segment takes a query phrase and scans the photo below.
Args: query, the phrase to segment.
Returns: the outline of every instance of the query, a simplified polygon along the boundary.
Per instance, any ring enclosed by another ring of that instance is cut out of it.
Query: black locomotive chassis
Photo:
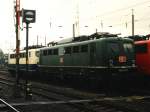
[[[98,66],[96,67],[92,66],[94,67],[88,66],[51,66],[39,65],[39,68],[37,72],[38,73],[42,74],[43,76],[46,75],[50,75],[48,76],[55,75],[57,77],[63,78],[67,77],[74,78],[72,77],[85,78],[92,78],[92,79],[94,78],[99,80],[107,78],[111,78],[116,77],[117,79],[128,78],[126,79],[130,78],[128,79],[132,78],[130,76],[134,75],[134,73],[136,69],[134,66],[129,66],[113,67],[108,67]]]

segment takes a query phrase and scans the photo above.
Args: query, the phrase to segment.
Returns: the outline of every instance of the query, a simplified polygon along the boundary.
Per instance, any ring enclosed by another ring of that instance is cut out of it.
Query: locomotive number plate
[[[127,58],[126,60],[126,56],[119,56],[119,62],[121,63],[126,62]]]

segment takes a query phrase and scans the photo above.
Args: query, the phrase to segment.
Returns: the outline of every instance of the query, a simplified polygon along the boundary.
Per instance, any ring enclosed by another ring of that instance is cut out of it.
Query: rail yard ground
[[[31,90],[32,96],[31,100],[28,96],[28,99],[25,98],[25,93],[26,95],[25,89],[25,85],[24,87],[25,82],[22,78],[20,81],[20,94],[16,94],[14,95],[15,88],[14,83],[15,85],[15,78],[10,75],[7,71],[8,70],[1,70],[0,73],[0,98],[2,99],[18,110],[18,112],[102,112],[149,112],[150,110],[149,105],[150,107],[150,97],[147,92],[147,94],[135,94],[123,96],[119,95],[113,96],[108,96],[102,92],[98,93],[94,93],[85,91],[83,91],[73,88],[65,86],[50,84],[45,83],[37,81],[30,81],[32,84]],[[12,110],[10,109],[2,103],[0,103],[0,110],[3,112],[12,112]]]

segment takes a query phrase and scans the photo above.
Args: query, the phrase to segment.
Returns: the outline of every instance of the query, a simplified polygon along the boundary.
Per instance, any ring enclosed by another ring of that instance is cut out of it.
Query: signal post
[[[26,23],[26,91],[25,95],[27,95],[25,97],[27,100],[32,98],[31,88],[31,84],[29,84],[28,79],[28,73],[29,75],[28,70],[28,63],[29,65],[28,61],[29,63],[28,56],[28,45],[29,31],[29,25],[30,23],[34,23],[35,22],[35,18],[36,12],[35,10],[30,10],[22,9],[23,22]]]

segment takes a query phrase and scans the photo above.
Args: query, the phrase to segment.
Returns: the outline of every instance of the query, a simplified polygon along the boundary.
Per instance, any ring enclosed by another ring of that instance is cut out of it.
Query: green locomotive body
[[[103,76],[104,74],[115,73],[119,73],[128,72],[133,70],[136,68],[135,64],[135,60],[134,45],[132,40],[130,39],[118,37],[104,37],[102,38],[89,40],[69,43],[57,45],[51,47],[43,48],[40,49],[40,54],[39,71],[43,73],[43,72],[50,75],[50,74],[54,74],[63,77],[68,76],[66,75],[73,76],[77,76],[77,75],[90,77],[92,74],[92,78],[94,76]]]

